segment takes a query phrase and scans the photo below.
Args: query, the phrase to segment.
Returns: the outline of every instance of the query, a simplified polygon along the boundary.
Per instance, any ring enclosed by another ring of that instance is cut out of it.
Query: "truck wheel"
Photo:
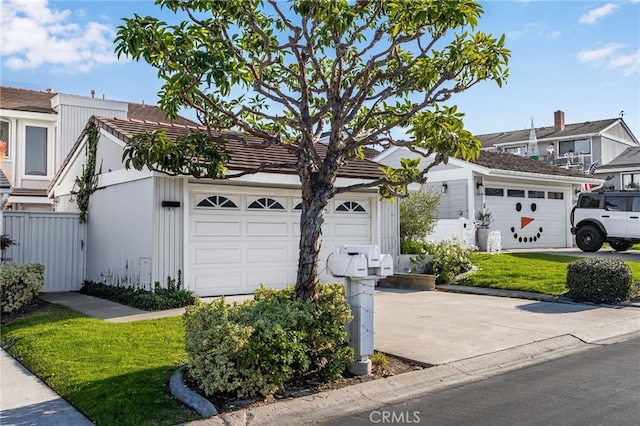
[[[576,233],[576,241],[577,245],[582,251],[587,252],[596,252],[603,246],[604,238],[600,231],[595,227],[591,225],[586,225],[581,227],[580,227]]]
[[[616,251],[622,252],[627,250],[633,246],[633,243],[626,242],[622,241],[618,241],[614,242],[610,242],[609,245]]]

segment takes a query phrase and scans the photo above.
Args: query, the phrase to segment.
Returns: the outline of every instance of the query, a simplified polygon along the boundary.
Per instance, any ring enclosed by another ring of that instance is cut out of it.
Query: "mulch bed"
[[[197,384],[187,371],[184,378],[186,386],[194,391],[199,393],[213,404],[220,413],[230,412],[242,409],[256,407],[327,391],[338,389],[370,381],[384,379],[388,377],[430,367],[416,362],[385,354],[388,362],[385,368],[373,366],[371,376],[355,376],[346,372],[343,377],[328,383],[318,381],[313,378],[309,378],[285,384],[275,395],[265,398],[258,397],[246,398],[238,398],[234,395],[226,394],[207,396],[199,390]]]

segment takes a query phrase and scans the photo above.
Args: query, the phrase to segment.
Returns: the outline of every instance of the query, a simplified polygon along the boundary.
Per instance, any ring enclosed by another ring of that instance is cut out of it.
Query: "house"
[[[13,188],[8,201],[7,208],[15,210],[55,210],[55,200],[47,198],[46,189],[90,117],[94,115],[101,115],[163,121],[167,121],[163,111],[153,106],[96,98],[94,93],[89,97],[57,93],[51,89],[39,91],[0,86],[0,141],[5,142],[5,157],[1,168],[12,183]],[[196,123],[180,117],[177,122],[188,124]]]
[[[91,195],[87,216],[86,279],[114,285],[135,285],[148,288],[155,282],[164,283],[168,277],[182,280],[185,287],[203,296],[251,293],[260,283],[280,287],[296,281],[301,201],[299,178],[295,170],[266,170],[230,180],[200,180],[182,176],[172,176],[147,170],[127,170],[122,163],[123,149],[133,135],[163,128],[171,138],[200,128],[187,124],[158,122],[121,117],[92,117],[85,127],[98,126],[99,132],[95,163],[103,165],[98,172],[98,190]],[[345,244],[379,244],[383,204],[379,202],[377,190],[373,188],[339,195],[328,206],[322,231],[321,261]],[[49,197],[57,200],[57,211],[77,211],[73,190],[75,180],[87,162],[87,132],[82,132],[48,188]],[[257,148],[250,146],[263,141],[235,132],[219,133],[234,154],[227,167],[231,172],[255,170],[264,163],[295,158],[282,147]],[[368,160],[355,160],[342,167],[336,185],[344,186],[365,182],[380,176],[379,165]],[[321,263],[321,280],[334,280]]]
[[[494,220],[489,230],[500,232],[502,249],[532,248],[554,248],[573,247],[573,237],[570,232],[569,216],[575,198],[584,185],[602,186],[604,181],[591,175],[508,153],[483,150],[478,158],[472,162],[450,157],[448,163],[435,166],[429,171],[427,185],[441,194],[441,200],[438,209],[438,225],[430,238],[437,240],[456,235],[471,244],[474,238],[474,222],[477,212],[490,212]],[[417,158],[418,154],[412,153],[404,148],[392,147],[373,159],[386,166],[398,167],[402,158]],[[383,229],[383,237],[394,234],[396,225]],[[421,159],[420,168],[426,167],[433,161],[433,157]]]
[[[605,188],[614,190],[627,189],[640,189],[640,146],[638,147],[629,147],[614,159],[606,164],[595,169],[595,176],[605,180]]]
[[[617,118],[571,124],[565,124],[565,113],[559,110],[554,112],[554,126],[542,127],[527,129],[487,134],[475,135],[481,142],[483,150],[506,152],[528,157],[537,157],[541,161],[574,170],[587,172],[591,166],[605,166],[629,147],[639,147],[640,143],[630,130],[622,118]]]

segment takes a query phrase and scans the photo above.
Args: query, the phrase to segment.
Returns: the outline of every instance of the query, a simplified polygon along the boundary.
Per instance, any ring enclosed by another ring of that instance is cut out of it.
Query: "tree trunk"
[[[319,258],[321,247],[321,238],[322,232],[321,228],[325,218],[325,208],[328,203],[328,191],[316,191],[312,200],[303,200],[303,205],[301,215],[300,229],[301,233],[299,245],[299,256],[296,286],[296,296],[300,299],[317,301],[317,287],[319,280]]]

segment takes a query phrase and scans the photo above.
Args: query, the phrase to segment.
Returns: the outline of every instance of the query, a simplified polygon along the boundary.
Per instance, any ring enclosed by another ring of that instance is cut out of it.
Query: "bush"
[[[149,291],[139,288],[113,286],[89,281],[85,281],[80,291],[81,293],[113,301],[147,311],[154,311],[170,309],[188,306],[194,304],[197,298],[192,292],[181,288],[180,279],[177,284],[172,278],[168,278],[168,283],[167,288],[162,288],[157,282],[153,291]]]
[[[404,199],[400,201],[400,234],[401,250],[406,249],[411,242],[420,242],[425,240],[428,234],[432,232],[438,220],[437,214],[437,210],[440,200],[440,193],[424,186],[418,191],[412,192]],[[404,253],[410,254],[411,252],[400,251]]]
[[[461,244],[457,238],[453,238],[443,240],[438,243],[430,241],[424,242],[418,256],[411,261],[416,265],[421,265],[422,271],[420,272],[437,274],[436,283],[440,284],[453,282],[457,275],[470,271],[473,267],[470,257],[471,250]]]
[[[9,314],[17,311],[25,305],[35,299],[42,290],[44,282],[44,265],[36,263],[31,263],[27,264],[9,264],[3,265],[0,269],[0,288],[1,314]]]
[[[585,301],[597,303],[615,304],[630,298],[634,290],[631,268],[620,259],[596,258],[585,258],[573,262],[568,265],[566,285],[568,289],[567,296],[576,301]]]
[[[273,394],[285,383],[293,379],[312,375],[321,380],[335,380],[353,360],[353,350],[347,345],[345,325],[352,319],[350,309],[345,301],[343,285],[338,284],[322,284],[318,286],[319,298],[317,304],[311,301],[302,301],[296,298],[294,287],[290,285],[284,290],[269,289],[262,286],[255,293],[254,299],[230,305],[221,297],[210,304],[199,303],[187,309],[184,318],[189,373],[206,394],[229,393],[242,397],[258,395],[267,396]]]

